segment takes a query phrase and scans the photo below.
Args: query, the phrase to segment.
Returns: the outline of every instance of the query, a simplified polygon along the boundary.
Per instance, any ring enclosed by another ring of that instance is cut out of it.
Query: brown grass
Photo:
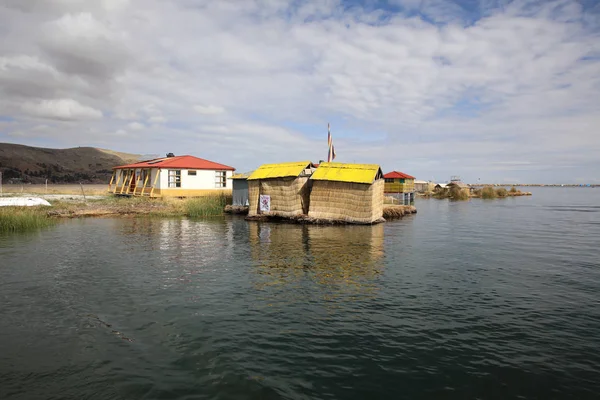
[[[433,197],[439,199],[462,200],[469,200],[469,193],[467,189],[463,189],[457,186],[454,186],[450,188],[445,188],[439,189],[434,192]]]
[[[499,188],[495,190],[498,197],[503,198],[508,196],[508,191],[504,188]]]
[[[406,215],[413,214],[417,212],[416,207],[408,205],[393,205],[391,206],[385,206],[383,209],[383,216],[386,220],[402,218]]]
[[[86,196],[89,195],[108,195],[108,185],[104,184],[84,184],[81,186],[78,184],[48,184],[47,187],[43,184],[3,184],[3,194],[55,194],[78,195],[82,195],[82,186]]]
[[[493,199],[497,197],[497,193],[496,192],[492,186],[485,186],[481,191],[481,197],[484,199]]]
[[[213,198],[200,198],[184,199],[176,198],[152,199],[145,197],[111,197],[99,200],[91,200],[84,202],[51,201],[52,209],[47,212],[49,216],[70,218],[100,216],[133,216],[176,217],[180,216],[201,217],[222,215],[225,204],[231,201],[231,196],[220,195]]]

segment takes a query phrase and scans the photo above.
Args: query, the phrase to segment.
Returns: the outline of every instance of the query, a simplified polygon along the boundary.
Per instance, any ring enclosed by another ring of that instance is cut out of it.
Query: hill
[[[91,147],[82,147],[63,149],[40,148],[16,144],[0,143],[0,171],[2,171],[2,181],[6,183],[14,182],[39,183],[44,183],[47,178],[48,182],[59,183],[108,183],[112,174],[112,168],[117,165],[121,165],[141,160],[141,155],[123,153]]]

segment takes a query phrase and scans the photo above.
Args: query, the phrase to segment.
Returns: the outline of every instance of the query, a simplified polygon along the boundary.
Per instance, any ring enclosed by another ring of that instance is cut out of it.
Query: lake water
[[[0,399],[448,399],[579,399],[600,397],[600,189],[534,188],[534,196],[488,201],[417,200],[418,215],[375,226],[322,227],[248,222],[235,217],[208,220],[122,219],[89,219],[66,221],[41,232],[0,237]]]

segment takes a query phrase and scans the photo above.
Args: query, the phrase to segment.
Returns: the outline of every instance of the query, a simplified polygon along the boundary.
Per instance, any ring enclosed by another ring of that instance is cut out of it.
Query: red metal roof
[[[384,178],[391,179],[415,179],[415,177],[409,175],[401,172],[396,171],[392,171],[384,175]]]
[[[167,157],[144,161],[136,163],[113,167],[113,169],[123,169],[146,168],[175,168],[186,169],[209,170],[230,170],[234,172],[235,168],[196,157],[188,155],[182,155],[184,156]]]

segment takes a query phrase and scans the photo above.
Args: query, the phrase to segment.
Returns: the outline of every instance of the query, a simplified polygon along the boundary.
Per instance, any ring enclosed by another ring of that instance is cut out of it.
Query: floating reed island
[[[387,221],[390,220],[403,218],[404,216],[417,213],[416,207],[411,205],[394,205],[384,204],[383,209],[383,219]],[[249,210],[249,206],[239,206],[227,205],[224,210],[225,214],[242,215],[247,215]],[[312,219],[308,216],[300,216],[289,220],[300,223],[312,223],[329,224],[336,223],[329,220],[320,220]],[[256,217],[248,218],[248,220],[275,220],[276,217],[258,216]]]
[[[263,165],[247,177],[248,197],[247,220],[274,221],[284,221],[298,223],[325,224],[375,224],[417,212],[413,206],[384,206],[384,183],[383,174],[379,165],[371,164],[322,163],[317,167],[309,161],[296,162]],[[225,212],[244,214],[247,207],[235,204],[226,208]]]
[[[511,197],[526,196],[530,196],[533,194],[530,192],[523,192],[517,189],[513,186],[509,191],[502,187],[496,188],[490,186],[486,186],[480,189],[475,189],[471,191],[470,196],[474,198],[478,198],[489,199]]]
[[[431,196],[438,199],[465,200],[472,198],[493,199],[500,198],[524,196],[531,196],[532,192],[523,192],[515,188],[514,186],[509,190],[502,187],[496,188],[490,186],[486,186],[482,188],[477,188],[451,183],[442,187],[438,185]]]

